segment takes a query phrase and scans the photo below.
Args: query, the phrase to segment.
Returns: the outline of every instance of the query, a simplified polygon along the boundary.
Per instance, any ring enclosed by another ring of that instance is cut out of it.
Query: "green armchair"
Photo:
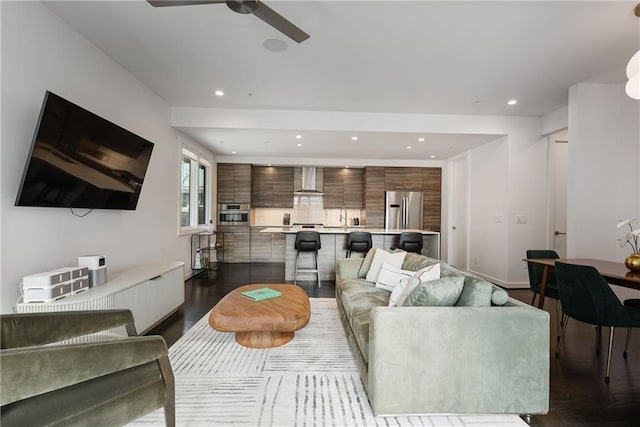
[[[7,426],[85,425],[123,425],[163,406],[166,426],[175,426],[175,401],[173,373],[169,362],[166,344],[160,336],[137,337],[132,313],[128,310],[89,311],[15,314],[0,315],[0,425]],[[84,343],[45,345],[123,326],[127,329],[128,337]]]

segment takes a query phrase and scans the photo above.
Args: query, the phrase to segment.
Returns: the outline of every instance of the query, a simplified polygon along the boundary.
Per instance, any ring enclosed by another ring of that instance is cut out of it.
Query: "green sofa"
[[[472,307],[464,306],[442,307],[387,307],[390,293],[357,276],[363,259],[338,259],[336,269],[336,300],[346,333],[356,359],[374,414],[378,415],[441,414],[539,414],[548,412],[549,396],[549,317],[548,313],[510,298],[501,306]],[[401,268],[414,271],[439,261],[415,254],[407,254]],[[442,275],[460,274],[470,278],[474,276],[441,263]]]

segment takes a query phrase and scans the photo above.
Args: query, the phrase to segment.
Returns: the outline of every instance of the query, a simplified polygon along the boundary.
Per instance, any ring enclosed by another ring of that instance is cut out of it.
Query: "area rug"
[[[223,333],[212,330],[208,324],[208,315],[202,318],[169,349],[176,382],[176,426],[272,426],[276,427],[303,426],[457,426],[490,427],[526,426],[525,422],[515,415],[453,416],[378,417],[373,415],[337,311],[335,298],[311,298],[312,315],[310,322],[303,330],[297,331],[293,340],[283,346],[270,349],[249,349],[236,344],[233,333]],[[136,427],[164,425],[163,410],[158,410],[131,424]]]

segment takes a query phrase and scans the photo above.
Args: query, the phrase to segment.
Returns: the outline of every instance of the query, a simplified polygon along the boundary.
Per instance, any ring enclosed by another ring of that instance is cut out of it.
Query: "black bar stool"
[[[297,250],[296,255],[295,265],[294,284],[297,284],[297,278],[298,272],[315,272],[317,276],[318,287],[320,288],[321,286],[320,276],[318,264],[318,250],[321,249],[321,245],[320,234],[315,231],[297,231],[294,247]],[[315,268],[298,268],[298,262],[300,252],[314,252]]]
[[[347,237],[346,250],[346,257],[350,258],[352,252],[358,252],[366,254],[372,247],[372,237],[370,232],[350,232]]]
[[[404,250],[408,252],[414,252],[420,254],[423,248],[423,237],[421,233],[409,232],[404,232],[400,234],[399,242],[396,248]]]

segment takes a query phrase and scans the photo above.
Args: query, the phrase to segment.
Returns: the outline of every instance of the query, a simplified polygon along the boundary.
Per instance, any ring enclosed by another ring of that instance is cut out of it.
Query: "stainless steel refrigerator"
[[[385,191],[385,229],[422,229],[423,225],[423,196],[422,192],[396,191]]]

